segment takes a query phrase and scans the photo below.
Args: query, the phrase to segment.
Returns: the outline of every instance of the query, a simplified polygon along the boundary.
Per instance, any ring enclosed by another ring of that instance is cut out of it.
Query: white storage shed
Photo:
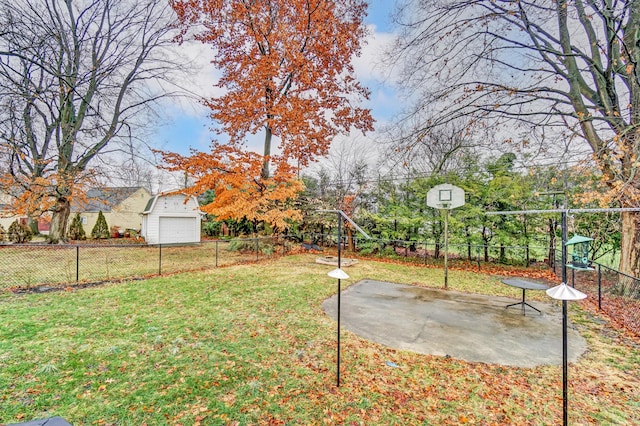
[[[141,234],[148,244],[169,244],[192,243],[200,242],[201,222],[203,214],[200,210],[196,197],[190,197],[180,194],[166,194],[162,193],[150,198],[142,214]]]

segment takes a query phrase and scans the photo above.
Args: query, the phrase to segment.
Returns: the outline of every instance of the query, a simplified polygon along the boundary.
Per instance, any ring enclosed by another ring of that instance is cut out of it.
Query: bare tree
[[[402,68],[403,85],[411,91],[414,111],[428,112],[423,128],[432,128],[463,117],[485,125],[508,138],[514,134],[516,123],[542,128],[567,140],[578,139],[588,144],[594,160],[602,174],[602,181],[609,188],[607,201],[617,201],[624,207],[636,207],[640,201],[639,153],[640,93],[640,1],[610,1],[560,0],[552,2],[535,0],[512,1],[480,0],[406,0],[397,10],[396,20],[403,32],[389,58]],[[622,252],[620,270],[634,274],[640,273],[640,219],[636,213],[627,212],[622,215]]]
[[[16,207],[32,215],[44,210],[52,211],[51,242],[65,241],[71,200],[77,190],[90,175],[89,163],[113,141],[127,136],[143,122],[141,114],[157,100],[170,94],[163,85],[171,80],[172,72],[179,69],[179,58],[168,54],[174,32],[170,25],[175,15],[165,0],[0,0],[0,140],[8,162],[2,178],[2,188],[17,196]]]
[[[370,163],[374,161],[369,141],[358,137],[352,137],[341,141],[333,146],[329,155],[317,171],[316,175],[318,184],[316,199],[322,208],[337,209],[343,210],[347,215],[353,217],[363,208],[368,208],[371,201],[368,197],[372,182],[370,174]],[[345,232],[350,250],[355,250],[354,229],[347,225]]]
[[[130,145],[130,150],[124,152],[120,151],[116,152],[111,155],[102,155],[96,159],[94,166],[92,168],[96,173],[96,179],[104,184],[104,186],[116,186],[143,187],[151,193],[157,192],[159,176],[162,172],[155,163],[140,155],[135,150],[136,146]],[[153,158],[153,153],[147,153],[149,158]]]
[[[409,171],[414,174],[423,175],[439,174],[463,168],[466,156],[473,155],[479,152],[482,145],[476,140],[480,137],[471,134],[467,126],[458,122],[450,122],[434,128],[424,128],[424,122],[416,117],[404,120],[387,127],[383,137],[384,155],[381,162],[387,169],[397,171]]]

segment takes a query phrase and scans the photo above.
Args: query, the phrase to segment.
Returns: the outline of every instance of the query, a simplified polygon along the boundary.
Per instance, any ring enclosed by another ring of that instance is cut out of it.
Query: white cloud
[[[393,70],[387,67],[384,60],[384,53],[392,47],[395,37],[394,33],[380,32],[376,32],[376,25],[368,25],[369,35],[366,39],[360,56],[353,59],[352,62],[358,79],[363,82],[376,82],[393,81]]]

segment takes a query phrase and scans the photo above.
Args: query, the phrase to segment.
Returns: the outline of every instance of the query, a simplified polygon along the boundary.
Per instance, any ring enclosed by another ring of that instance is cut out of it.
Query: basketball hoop
[[[434,187],[427,193],[427,197],[426,204],[430,207],[442,210],[450,210],[465,205],[465,195],[463,189],[450,184],[442,184]]]

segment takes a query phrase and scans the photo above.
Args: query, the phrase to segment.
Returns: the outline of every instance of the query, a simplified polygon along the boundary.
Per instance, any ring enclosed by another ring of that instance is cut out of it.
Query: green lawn
[[[336,292],[336,282],[325,275],[333,267],[315,264],[313,255],[299,255],[261,262],[74,291],[20,295],[0,292],[0,423],[11,423],[58,415],[75,425],[360,424],[487,424],[548,425],[562,423],[561,367],[515,368],[476,363],[399,351],[366,341],[346,331],[342,331],[342,387],[335,388],[336,325],[321,309],[322,301]],[[570,424],[640,424],[639,371],[640,349],[585,305],[571,304],[572,320],[589,342],[589,351],[570,371]],[[347,270],[351,277],[344,285],[366,278],[437,287],[442,286],[442,270],[364,260]],[[450,289],[520,298],[518,290],[499,284],[500,277],[450,270]],[[400,368],[386,367],[386,361],[394,361]]]

